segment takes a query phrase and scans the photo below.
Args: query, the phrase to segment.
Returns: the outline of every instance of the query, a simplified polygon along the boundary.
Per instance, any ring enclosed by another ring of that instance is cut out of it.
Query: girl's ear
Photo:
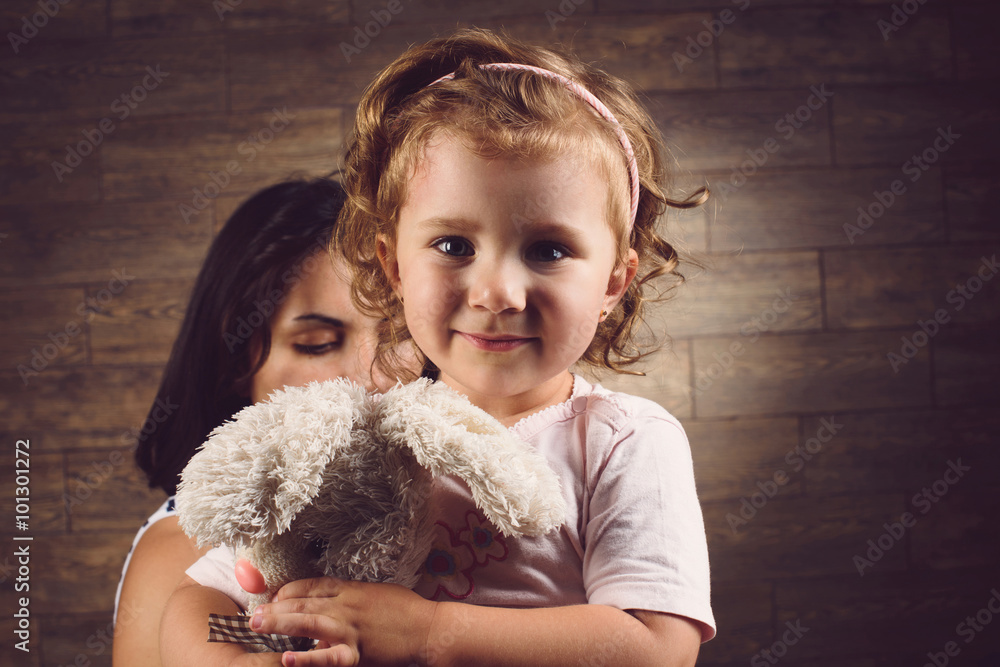
[[[392,288],[398,295],[400,286],[399,273],[399,269],[395,254],[386,238],[384,234],[378,234],[376,242],[376,254],[385,274]]]
[[[630,247],[626,260],[624,264],[619,264],[612,273],[609,281],[608,288],[605,296],[604,305],[605,310],[610,311],[614,308],[624,295],[627,289],[635,277],[638,267],[638,256],[635,250]]]

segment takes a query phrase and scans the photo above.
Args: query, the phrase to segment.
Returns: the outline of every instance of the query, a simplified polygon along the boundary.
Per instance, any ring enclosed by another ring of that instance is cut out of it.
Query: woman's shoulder
[[[173,557],[172,548],[182,543],[179,538],[186,537],[180,527],[178,522],[174,497],[170,496],[150,516],[137,532],[123,568],[123,580],[126,574],[150,562],[157,564],[164,562],[164,559]]]
[[[181,529],[175,511],[153,514],[158,519],[147,523],[136,539],[123,570],[123,588],[119,588],[119,594],[124,597],[125,593],[123,589],[131,582],[140,582],[142,586],[156,585],[153,582],[163,582],[166,587],[175,585],[178,578],[208,548],[199,548]]]

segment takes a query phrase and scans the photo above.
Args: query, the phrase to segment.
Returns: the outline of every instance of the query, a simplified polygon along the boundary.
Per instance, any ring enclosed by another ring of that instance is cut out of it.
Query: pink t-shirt
[[[625,610],[634,609],[672,613],[699,622],[704,642],[716,635],[710,600],[709,564],[703,519],[696,493],[690,447],[680,423],[658,404],[643,398],[609,391],[576,375],[571,399],[521,420],[512,429],[517,436],[536,447],[560,479],[568,507],[567,520],[560,530],[535,538],[504,538],[476,509],[467,486],[455,477],[437,479],[432,504],[436,517],[434,543],[415,590],[425,598],[503,607],[549,607],[588,603],[602,604]],[[242,606],[247,604],[231,594],[234,585],[231,552],[209,554],[187,571],[198,582],[224,590]]]

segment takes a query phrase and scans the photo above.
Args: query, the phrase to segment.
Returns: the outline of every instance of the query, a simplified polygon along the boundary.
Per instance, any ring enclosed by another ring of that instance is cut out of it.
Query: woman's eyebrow
[[[333,327],[346,328],[346,324],[342,320],[325,315],[316,313],[307,313],[293,318],[293,322],[306,322],[310,321],[319,322]]]

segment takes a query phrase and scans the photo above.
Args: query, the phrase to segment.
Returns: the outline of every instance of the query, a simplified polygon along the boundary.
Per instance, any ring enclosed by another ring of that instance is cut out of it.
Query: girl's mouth
[[[462,332],[456,332],[475,347],[482,350],[500,352],[512,350],[528,343],[534,339],[507,335],[487,334],[474,334]]]

